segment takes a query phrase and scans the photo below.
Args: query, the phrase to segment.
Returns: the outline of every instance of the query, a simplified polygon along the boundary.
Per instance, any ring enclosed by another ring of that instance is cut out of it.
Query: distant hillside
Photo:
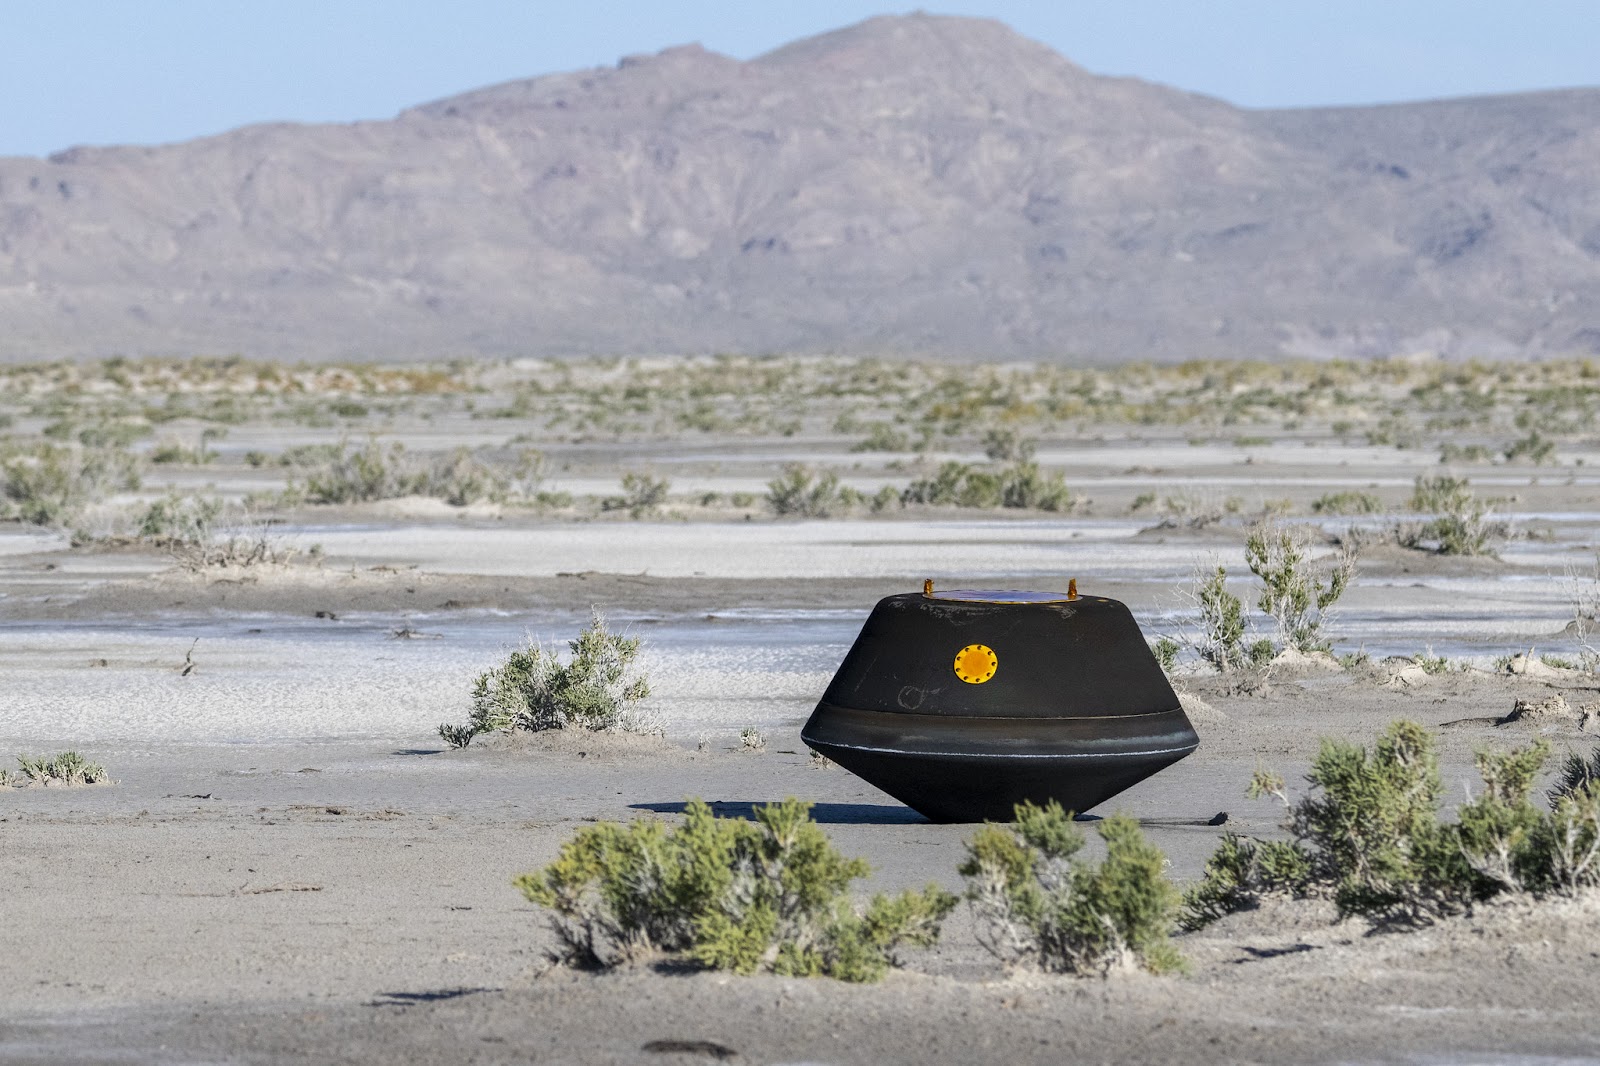
[[[46,159],[0,158],[0,358],[214,351],[303,358],[730,351],[900,352],[1086,360],[1438,351],[1468,355],[1600,353],[1600,89],[1361,108],[1259,113],[1132,79],[1098,77],[995,22],[916,15],[872,20],[741,62],[689,45],[599,69],[507,83],[411,109],[391,121],[335,125],[264,125],[162,147],[76,148]]]

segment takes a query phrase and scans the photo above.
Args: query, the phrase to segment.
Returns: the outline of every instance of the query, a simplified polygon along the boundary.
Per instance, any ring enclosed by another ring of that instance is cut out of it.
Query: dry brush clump
[[[173,491],[149,504],[140,516],[135,536],[139,541],[167,550],[182,569],[194,571],[213,569],[287,565],[296,554],[296,549],[285,545],[271,533],[267,523],[253,520],[247,512],[228,517],[229,505],[220,498],[180,494]]]
[[[0,770],[0,787],[61,786],[94,785],[109,783],[108,775],[102,766],[88,761],[75,751],[67,751],[48,757],[17,756],[19,770],[15,772]]]
[[[1356,574],[1356,555],[1348,547],[1321,561],[1311,558],[1312,531],[1304,526],[1288,526],[1271,518],[1256,523],[1246,534],[1245,556],[1248,567],[1260,583],[1255,592],[1255,607],[1272,622],[1274,638],[1258,636],[1244,599],[1228,588],[1228,570],[1219,563],[1196,566],[1191,586],[1182,593],[1194,612],[1194,622],[1175,639],[1163,638],[1152,649],[1165,670],[1172,672],[1182,649],[1187,647],[1199,660],[1220,673],[1265,667],[1279,652],[1326,653],[1332,648],[1327,629],[1334,616],[1334,608]]]
[[[68,528],[80,519],[88,508],[101,502],[116,491],[133,491],[139,487],[141,463],[136,455],[121,449],[88,447],[43,443],[31,448],[9,448],[0,453],[0,518],[53,528]]]
[[[528,731],[573,728],[597,731],[649,731],[636,709],[650,694],[649,680],[635,667],[642,641],[609,632],[601,613],[594,611],[589,625],[567,644],[571,655],[564,662],[557,652],[534,643],[512,652],[504,663],[481,674],[474,683],[469,720],[464,724],[443,724],[437,729],[441,738],[454,747],[465,747],[480,733]]]
[[[1015,461],[1001,468],[986,468],[954,461],[946,462],[931,477],[914,480],[901,494],[902,505],[925,505],[983,509],[1011,508],[1062,512],[1071,510],[1075,503],[1060,473],[1046,473],[1032,459]]]
[[[1356,557],[1348,550],[1338,553],[1330,563],[1319,567],[1310,560],[1311,531],[1303,526],[1286,526],[1271,520],[1257,524],[1247,533],[1245,549],[1247,566],[1262,583],[1256,607],[1273,620],[1281,646],[1305,653],[1329,651],[1330,645],[1324,631],[1332,616],[1332,610],[1355,575]]]
[[[549,909],[562,963],[608,969],[661,956],[711,970],[874,981],[896,964],[902,947],[932,945],[957,898],[933,886],[892,896],[877,894],[860,910],[850,903],[849,886],[869,873],[866,861],[842,857],[810,816],[811,804],[792,799],[755,808],[753,820],[719,818],[699,799],[687,803],[683,826],[673,830],[650,818],[625,825],[606,822],[580,829],[550,866],[514,882],[530,901]]]
[[[767,507],[778,517],[827,518],[859,502],[859,495],[847,488],[841,488],[837,475],[830,471],[816,473],[803,464],[792,463],[785,465],[780,476],[768,482],[766,500]]]
[[[1188,647],[1204,663],[1221,673],[1265,665],[1275,651],[1270,640],[1256,637],[1242,599],[1227,588],[1227,569],[1219,563],[1206,567],[1197,566],[1190,589],[1183,593],[1195,609],[1196,619],[1193,628],[1181,632],[1179,640],[1168,643]],[[1155,651],[1165,670],[1170,672],[1176,665],[1179,648],[1161,645]]]
[[[46,417],[52,425],[144,427],[188,419],[220,425],[275,421],[328,427],[404,413],[428,417],[449,413],[518,421],[534,435],[647,439],[688,432],[757,437],[807,433],[867,436],[869,448],[928,449],[935,440],[960,441],[1012,460],[1026,456],[1005,450],[1005,436],[1080,435],[1089,427],[1189,426],[1196,440],[1219,437],[1243,443],[1271,438],[1273,429],[1308,439],[1347,440],[1353,435],[1399,447],[1454,446],[1462,456],[1540,463],[1559,460],[1559,445],[1584,439],[1600,409],[1600,368],[1591,360],[1553,360],[1537,364],[1340,360],[1328,362],[1195,361],[1171,366],[970,365],[846,358],[717,356],[656,359],[457,361],[424,367],[296,366],[238,359],[130,360],[14,367],[0,370],[0,416]],[[894,422],[862,418],[887,406],[897,411]],[[1464,434],[1496,445],[1457,443]]]
[[[641,472],[625,472],[621,478],[622,495],[601,499],[601,511],[627,511],[630,518],[637,520],[656,514],[667,500],[671,485],[669,480]]]
[[[1480,751],[1475,758],[1482,785],[1458,810],[1455,823],[1439,820],[1442,788],[1432,736],[1416,723],[1400,721],[1385,729],[1371,749],[1339,740],[1324,740],[1307,777],[1311,792],[1292,802],[1280,777],[1260,772],[1252,782],[1252,795],[1274,794],[1288,809],[1288,841],[1258,841],[1228,833],[1208,864],[1204,879],[1185,894],[1185,925],[1196,929],[1232,911],[1253,907],[1272,895],[1319,896],[1333,900],[1342,915],[1359,915],[1381,924],[1416,925],[1468,910],[1476,903],[1504,894],[1561,895],[1600,884],[1600,792],[1593,773],[1600,757],[1569,759],[1545,807],[1532,801],[1533,784],[1551,752],[1545,740],[1509,751]]]
[[[399,441],[386,444],[374,438],[358,449],[345,442],[335,447],[310,445],[311,464],[300,478],[292,478],[285,493],[286,502],[301,500],[314,504],[352,504],[415,496],[431,497],[459,507],[482,501],[497,502],[533,499],[543,478],[543,457],[532,449],[518,452],[508,461],[496,461],[485,454],[461,447],[431,458],[412,455]]]
[[[1478,497],[1471,489],[1468,479],[1444,475],[1429,478],[1417,477],[1411,502],[1414,510],[1435,515],[1420,523],[1403,523],[1396,527],[1396,537],[1403,546],[1423,550],[1430,550],[1442,555],[1473,556],[1496,556],[1500,545],[1511,535],[1510,525],[1494,518],[1492,502]]]
[[[1177,920],[1182,896],[1164,874],[1165,855],[1145,839],[1135,819],[1118,813],[1099,822],[1095,828],[1106,845],[1106,857],[1097,865],[1076,858],[1086,841],[1069,814],[1053,801],[1043,808],[1026,802],[1016,807],[1014,825],[986,824],[967,844],[968,857],[960,871],[968,882],[967,896],[977,919],[980,942],[1005,964],[1084,975],[1100,975],[1132,967],[1163,974],[1183,969],[1186,964],[1169,939]]]

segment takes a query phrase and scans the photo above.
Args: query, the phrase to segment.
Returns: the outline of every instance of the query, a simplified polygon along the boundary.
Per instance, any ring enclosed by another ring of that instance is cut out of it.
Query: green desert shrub
[[[149,504],[140,517],[136,535],[142,540],[156,546],[171,549],[190,548],[209,544],[213,538],[215,526],[224,509],[224,501],[217,497],[205,497],[181,494],[174,490]]]
[[[1449,661],[1446,657],[1434,655],[1431,647],[1412,656],[1413,661],[1429,675],[1440,675],[1446,673],[1450,667]]]
[[[1600,780],[1600,748],[1596,748],[1588,757],[1571,753],[1564,758],[1558,771],[1557,778],[1547,794],[1548,801],[1553,806],[1562,799],[1586,791],[1594,791]]]
[[[870,498],[870,508],[873,513],[881,513],[891,508],[901,504],[901,491],[890,485],[884,485]]]
[[[1314,791],[1291,808],[1291,833],[1310,850],[1319,879],[1329,886],[1342,912],[1385,916],[1396,915],[1414,919],[1455,909],[1460,905],[1465,863],[1440,832],[1437,814],[1442,786],[1431,736],[1417,723],[1400,721],[1385,729],[1371,750],[1345,741],[1324,739],[1307,778]]]
[[[1183,492],[1165,497],[1161,500],[1162,515],[1157,528],[1184,528],[1198,530],[1208,528],[1220,522],[1229,515],[1236,514],[1243,508],[1243,499],[1236,497],[1221,499],[1210,493]]]
[[[1279,639],[1287,646],[1302,652],[1329,651],[1330,644],[1323,632],[1333,606],[1342,595],[1355,572],[1355,556],[1348,551],[1339,553],[1331,565],[1315,567],[1308,558],[1310,535],[1306,527],[1287,527],[1271,521],[1255,525],[1247,534],[1245,555],[1249,568],[1263,583],[1256,606],[1274,620]]]
[[[168,550],[182,569],[201,571],[216,567],[246,567],[287,564],[295,554],[295,549],[285,546],[271,534],[264,523],[250,522],[246,516],[224,528],[220,521],[227,507],[220,498],[185,495],[171,490],[167,495],[149,504],[140,517],[136,535],[141,541]]]
[[[871,424],[866,437],[850,449],[855,452],[902,452],[911,450],[911,441],[907,434],[888,423],[877,422]]]
[[[603,511],[626,510],[632,519],[640,519],[655,513],[666,500],[670,489],[670,482],[663,478],[658,479],[648,474],[636,472],[625,472],[621,479],[622,495],[603,499],[600,504]]]
[[[914,480],[902,493],[902,503],[907,505],[918,504],[952,506],[976,506],[985,504],[974,503],[974,491],[968,484],[973,468],[968,464],[951,461],[943,464],[933,476]],[[991,506],[999,504],[997,491],[992,501]]]
[[[811,803],[790,799],[754,809],[754,821],[719,818],[699,799],[688,802],[683,826],[670,831],[655,819],[623,825],[606,822],[581,828],[547,869],[517,878],[515,884],[530,901],[550,910],[562,961],[578,966],[610,968],[663,954],[713,970],[873,981],[895,964],[900,947],[933,945],[956,898],[934,886],[896,896],[876,895],[860,912],[849,903],[849,886],[869,873],[867,862],[842,856],[810,817]]]
[[[1150,644],[1151,651],[1164,673],[1171,674],[1177,665],[1178,657],[1182,649],[1181,645],[1175,640],[1167,636],[1162,636]]]
[[[967,860],[959,870],[968,882],[967,895],[978,921],[980,943],[1009,965],[1033,966],[1052,973],[1103,974],[1115,969],[1136,966],[1157,974],[1181,970],[1185,962],[1169,940],[1182,898],[1164,874],[1165,856],[1145,839],[1134,818],[1119,813],[1103,820],[1095,827],[1106,845],[1106,858],[1097,865],[1076,858],[1086,841],[1069,814],[1053,801],[1048,805],[1018,804],[1013,825],[986,824],[967,844]]]
[[[1443,464],[1470,463],[1490,463],[1493,459],[1493,455],[1488,447],[1480,444],[1461,445],[1450,442],[1441,444],[1439,462]]]
[[[218,427],[208,427],[202,432],[198,446],[192,448],[175,439],[167,439],[157,444],[151,451],[149,457],[151,463],[158,465],[206,465],[216,461],[217,453],[210,448],[211,443],[226,436],[227,431]]]
[[[1019,461],[1001,473],[1001,502],[1004,507],[1060,512],[1070,510],[1074,501],[1060,473],[1045,473],[1033,461]]]
[[[303,485],[297,486],[301,496],[312,504],[348,504],[396,498],[416,494],[422,486],[420,474],[409,460],[403,445],[396,441],[386,445],[374,438],[358,448],[342,443],[337,452],[307,473]]]
[[[837,476],[831,472],[816,474],[802,464],[787,464],[780,476],[769,482],[767,487],[766,504],[775,515],[787,517],[827,518],[845,505]]]
[[[1600,795],[1589,773],[1600,757],[1570,758],[1546,808],[1531,800],[1533,785],[1550,752],[1546,741],[1507,751],[1479,751],[1475,759],[1482,786],[1459,807],[1455,823],[1440,821],[1441,782],[1432,737],[1416,722],[1391,723],[1371,749],[1340,740],[1324,740],[1307,777],[1312,791],[1291,803],[1280,778],[1258,772],[1251,795],[1277,794],[1288,807],[1289,842],[1251,841],[1229,835],[1208,864],[1204,880],[1186,894],[1185,923],[1192,929],[1279,892],[1331,897],[1343,915],[1362,915],[1376,922],[1425,923],[1505,893],[1567,894],[1600,884]]]
[[[436,457],[424,466],[419,493],[459,507],[482,501],[518,501],[544,505],[551,494],[540,493],[545,467],[543,454],[533,449],[521,449],[502,461],[492,461],[486,454],[458,447],[449,453]]]
[[[1198,616],[1196,629],[1183,634],[1184,641],[1204,661],[1223,673],[1252,666],[1259,666],[1272,657],[1272,641],[1263,639],[1247,642],[1249,627],[1242,600],[1226,588],[1226,567],[1218,564],[1208,571],[1197,568],[1192,586],[1186,595],[1195,605]]]
[[[901,503],[984,509],[1006,508],[1026,508],[1051,511],[1069,510],[1072,503],[1071,495],[1059,474],[1046,474],[1033,462],[1019,462],[999,470],[984,469],[955,461],[944,463],[932,477],[914,480],[901,495]]]
[[[78,441],[87,448],[102,448],[123,449],[153,432],[149,425],[142,422],[119,420],[101,423],[85,428],[78,433]]]
[[[108,780],[106,772],[102,766],[87,761],[76,751],[65,751],[50,758],[18,755],[19,775],[14,778],[8,774],[4,781],[15,781],[20,784],[57,785],[88,785],[104,783]]]
[[[1374,514],[1382,511],[1382,503],[1378,497],[1370,493],[1354,491],[1343,491],[1325,494],[1311,503],[1312,513],[1337,515],[1358,514]]]
[[[442,500],[452,506],[462,507],[478,501],[502,499],[507,490],[506,480],[501,473],[467,448],[457,448],[448,454],[440,457],[425,466],[419,485],[419,494]]]
[[[642,641],[609,632],[599,611],[593,613],[590,625],[568,644],[570,657],[564,662],[557,653],[534,643],[511,652],[505,663],[480,674],[473,686],[469,721],[463,725],[440,725],[440,737],[455,747],[465,747],[478,734],[494,731],[541,731],[551,729],[576,728],[597,731],[642,729],[635,709],[651,693],[648,681],[635,665]]]
[[[1495,555],[1499,544],[1508,536],[1509,530],[1505,523],[1492,519],[1492,506],[1472,493],[1468,479],[1443,475],[1431,478],[1417,477],[1411,505],[1415,510],[1436,515],[1413,529],[1403,530],[1400,540],[1407,547],[1424,547],[1431,543],[1438,554],[1470,556]]]
[[[1528,436],[1511,442],[1504,450],[1504,457],[1509,462],[1526,461],[1538,465],[1554,462],[1555,442],[1543,437],[1539,430],[1533,429]]]
[[[982,444],[986,456],[991,462],[1026,463],[1031,461],[1036,451],[1036,442],[1024,438],[1013,428],[995,428],[986,432]]]
[[[0,518],[16,519],[31,524],[58,528],[71,525],[85,510],[115,491],[131,491],[140,487],[139,462],[132,453],[116,449],[83,448],[47,444],[0,459]]]
[[[281,466],[297,468],[311,468],[320,467],[340,460],[349,450],[348,442],[335,443],[321,443],[292,446],[277,455],[276,463]]]
[[[430,458],[411,455],[399,441],[385,445],[374,437],[359,449],[343,442],[330,450],[326,445],[305,446],[285,453],[281,459],[286,465],[309,468],[302,483],[291,480],[290,493],[314,504],[346,504],[376,501],[416,495],[440,499],[453,506],[464,506],[476,502],[534,498],[543,476],[543,458],[537,451],[523,450],[507,462],[492,462],[484,453],[462,448]]]
[[[1187,930],[1196,930],[1227,914],[1256,907],[1262,900],[1273,897],[1287,898],[1306,894],[1310,879],[1310,860],[1304,849],[1290,841],[1258,840],[1228,831],[1208,861],[1201,881],[1184,892],[1181,925]]]

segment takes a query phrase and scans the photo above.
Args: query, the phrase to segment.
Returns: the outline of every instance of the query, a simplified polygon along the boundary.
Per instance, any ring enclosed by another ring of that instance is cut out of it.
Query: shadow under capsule
[[[821,802],[813,804],[811,814],[814,821],[820,824],[861,825],[930,825],[930,820],[908,807],[896,804],[843,803]],[[706,803],[718,817],[754,820],[756,808],[777,801],[717,800]],[[667,814],[683,814],[687,806],[685,801],[647,802],[631,804],[629,808]]]

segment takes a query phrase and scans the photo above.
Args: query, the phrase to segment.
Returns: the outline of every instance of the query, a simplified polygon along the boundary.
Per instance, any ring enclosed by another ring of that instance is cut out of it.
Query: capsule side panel
[[[946,714],[964,717],[1084,717],[1162,712],[1179,703],[1130,612],[1118,601],[1085,598],[1071,602],[1018,605],[936,600],[913,594],[885,598],[875,607],[822,699],[834,705],[889,713]],[[959,649],[976,643],[994,650],[999,662],[991,680],[970,685],[958,678],[952,664]]]
[[[1057,801],[1067,810],[1083,813],[1185,757],[1198,746],[1198,738],[1180,710],[1124,718],[1053,721],[1035,720],[956,719],[948,716],[892,715],[820,705],[802,732],[803,742],[935,822],[1011,821],[1016,803]]]

